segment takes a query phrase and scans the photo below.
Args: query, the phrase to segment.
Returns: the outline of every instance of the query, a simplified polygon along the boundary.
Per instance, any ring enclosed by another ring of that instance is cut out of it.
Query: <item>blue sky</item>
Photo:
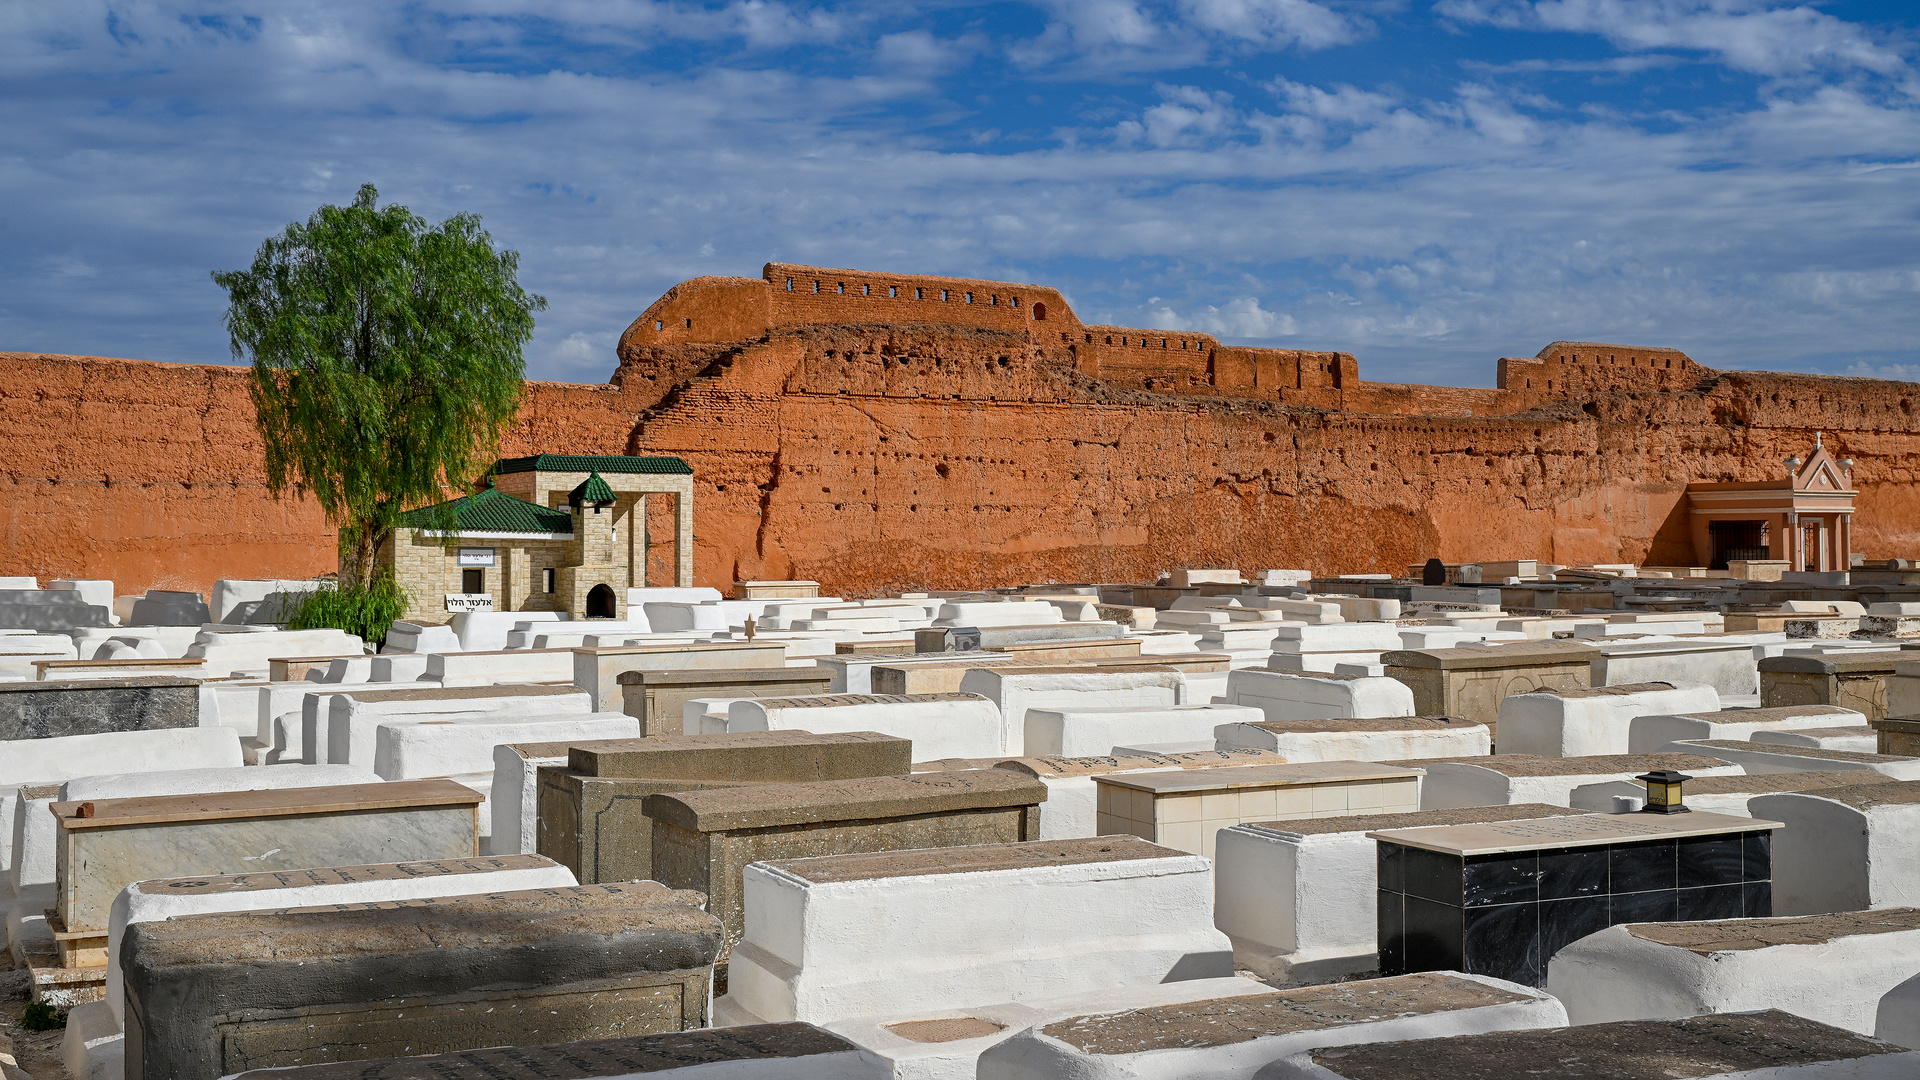
[[[1001,278],[1060,286],[1086,320],[1205,330],[1241,343],[1356,352],[1365,378],[1489,386],[1496,356],[1530,355],[1556,337],[1681,347],[1711,367],[1788,369],[1920,379],[1920,5],[1887,2],[1777,3],[1766,0],[1079,0],[976,5],[752,0],[724,3],[444,0],[278,4],[16,0],[0,5],[0,348],[225,363],[224,299],[207,272],[244,266],[263,237],[370,182],[428,218],[479,212],[498,243],[522,252],[522,284],[551,300],[527,355],[532,377],[604,381],[623,327],[673,282],[699,274],[756,274],[766,260]]]

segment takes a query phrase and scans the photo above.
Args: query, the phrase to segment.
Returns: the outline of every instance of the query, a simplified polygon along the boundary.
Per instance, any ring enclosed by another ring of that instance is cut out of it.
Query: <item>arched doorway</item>
[[[586,618],[613,618],[616,614],[616,598],[613,589],[604,583],[593,587],[586,599]]]
[[[1047,313],[1045,303],[1034,303],[1031,308],[1032,314],[1032,318],[1036,321],[1045,321]]]

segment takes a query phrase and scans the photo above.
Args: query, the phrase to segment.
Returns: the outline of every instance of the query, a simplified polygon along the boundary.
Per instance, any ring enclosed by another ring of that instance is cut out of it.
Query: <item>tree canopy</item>
[[[231,298],[225,321],[235,358],[252,359],[251,396],[265,448],[266,477],[276,499],[293,485],[313,495],[340,534],[343,581],[367,582],[375,552],[405,509],[437,500],[471,481],[518,410],[524,373],[523,349],[546,302],[517,284],[518,253],[496,250],[477,216],[461,212],[434,227],[402,205],[377,206],[377,189],[368,183],[349,206],[323,205],[309,218],[262,242],[250,269],[212,273]]]

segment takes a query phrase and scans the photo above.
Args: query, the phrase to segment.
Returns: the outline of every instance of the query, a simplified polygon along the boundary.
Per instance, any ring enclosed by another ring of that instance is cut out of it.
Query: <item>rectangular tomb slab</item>
[[[1414,713],[1421,715],[1446,715],[1488,725],[1498,747],[1498,706],[1506,696],[1542,689],[1573,689],[1590,687],[1594,650],[1586,645],[1544,643],[1535,645],[1488,648],[1461,648],[1385,652],[1380,659],[1388,675],[1405,683],[1414,691]]]
[[[1698,812],[1679,814],[1588,815],[1370,832],[1378,844],[1378,942],[1382,972],[1457,970],[1543,986],[1551,956],[1573,941],[1619,923],[1736,918],[1771,914],[1770,834],[1780,822]]]
[[[104,947],[113,899],[131,882],[197,873],[226,874],[326,866],[469,858],[477,855],[479,793],[446,779],[54,803],[51,808],[59,829],[56,851],[56,887],[62,932],[72,938],[70,964],[105,963]]]
[[[1559,1080],[1785,1080],[1846,1076],[1850,1080],[1897,1080],[1920,1073],[1920,1053],[1779,1011],[1770,1010],[1675,1020],[1629,1021],[1553,1030],[1507,1032],[1318,1049],[1286,1058],[1259,1072],[1259,1080],[1532,1080],[1546,1068]]]
[[[1236,965],[1271,981],[1313,982],[1377,968],[1376,894],[1378,890],[1376,844],[1366,834],[1373,831],[1572,815],[1582,811],[1539,804],[1519,804],[1405,813],[1293,819],[1247,823],[1218,832],[1214,860],[1214,923],[1233,940]]]
[[[200,679],[164,675],[148,675],[120,678],[0,683],[0,742],[114,732],[196,727],[199,722]]]
[[[1247,747],[1274,751],[1292,762],[1328,760],[1391,760],[1407,758],[1485,755],[1491,750],[1491,734],[1483,724],[1442,716],[1382,718],[1354,718],[1223,723],[1213,731],[1218,749]]]
[[[939,848],[1039,840],[1040,803],[1048,797],[1044,783],[1008,770],[980,770],[712,789],[646,796],[641,809],[652,821],[652,877],[674,887],[698,890],[710,896],[709,909],[721,918],[727,930],[728,952],[744,931],[743,872],[747,864],[758,861],[916,848]]]
[[[1362,813],[1410,812],[1417,809],[1420,770],[1355,761],[1329,761],[1294,764],[1245,766],[1213,769],[1123,774],[1095,777],[1099,790],[1098,829],[1101,834],[1130,833],[1173,848],[1213,858],[1218,831],[1244,822],[1286,817],[1331,817]]]
[[[1902,780],[1920,780],[1920,758],[1772,743],[1728,740],[1691,740],[1670,744],[1674,751],[1711,756],[1735,764],[1752,773],[1822,770],[1871,770]]]
[[[875,732],[816,734],[802,730],[597,741],[572,745],[566,767],[538,767],[536,850],[572,869],[582,882],[635,880],[652,878],[652,821],[642,810],[643,799],[654,794],[769,783],[794,783],[906,774],[910,767],[911,741]]]
[[[471,897],[342,905],[274,913],[194,916],[136,925],[128,929],[122,956],[127,992],[125,1055],[127,1080],[210,1080],[244,1070],[468,1049],[477,1044],[539,1045],[585,1037],[635,1037],[704,1026],[709,977],[720,936],[717,921],[699,908],[699,896],[644,883],[545,889]]]
[[[674,1076],[682,1073],[748,1080],[892,1080],[892,1069],[874,1054],[833,1033],[805,1023],[780,1023],[704,1029],[632,1038],[601,1039],[526,1047],[505,1047],[305,1066],[288,1070],[248,1071],[233,1080],[500,1080],[507,1077],[547,1080],[609,1080],[644,1075]]]
[[[1172,1080],[1252,1076],[1264,1063],[1316,1047],[1380,1042],[1423,1035],[1551,1028],[1564,1023],[1564,1010],[1548,995],[1487,979],[1451,973],[1426,973],[1072,1016],[1031,1027],[981,1054],[978,1080],[1017,1080],[1045,1076],[1070,1076],[1082,1080]]]
[[[824,668],[773,667],[706,670],[629,671],[617,676],[625,713],[640,718],[644,736],[676,736],[700,733],[684,730],[684,713],[687,702],[700,698],[784,698],[796,695],[826,694],[830,691],[832,672]]]
[[[1232,975],[1230,946],[1210,924],[1210,874],[1205,860],[1125,836],[871,853],[757,863],[745,869],[748,931],[731,956],[727,1005],[757,1019],[830,1023],[856,1017],[963,1008],[986,1002],[1026,1002],[1109,988]]]
[[[1566,1004],[1572,1023],[1657,1019],[1774,1008],[1864,1034],[1875,1033],[1880,1002],[1887,993],[1914,975],[1912,958],[1920,939],[1920,909],[1897,908],[1877,911],[1704,922],[1642,923],[1613,927],[1567,946],[1553,961],[1547,989]]]

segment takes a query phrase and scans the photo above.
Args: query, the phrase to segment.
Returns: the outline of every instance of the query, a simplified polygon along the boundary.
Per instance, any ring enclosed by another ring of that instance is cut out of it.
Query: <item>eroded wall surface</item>
[[[1555,562],[1693,563],[1682,501],[1687,482],[1769,480],[1821,430],[1836,455],[1856,459],[1855,550],[1873,559],[1920,553],[1920,434],[1914,415],[1920,384],[1712,370],[1675,351],[1556,341],[1536,357],[1500,361],[1500,390],[1365,383],[1352,354],[1235,348],[1191,333],[1082,325],[1059,294],[1033,286],[770,266],[762,278],[696,279],[668,293],[622,335],[619,367],[606,386],[535,383],[502,453],[657,453],[684,456],[695,469],[696,581],[723,589],[738,578],[812,578],[849,593],[1038,581],[1139,581],[1176,566],[1305,567],[1320,571],[1394,571],[1436,555],[1448,561],[1532,557]],[[114,578],[123,593],[159,586],[208,590],[218,577],[299,577],[333,567],[333,539],[312,502],[267,497],[241,368],[0,353],[0,573]],[[887,291],[944,288],[957,298],[934,310]],[[670,565],[671,520],[660,506],[653,563]]]

